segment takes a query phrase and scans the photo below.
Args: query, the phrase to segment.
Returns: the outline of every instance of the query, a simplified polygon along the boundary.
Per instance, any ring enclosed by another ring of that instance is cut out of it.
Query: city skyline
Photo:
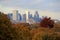
[[[57,19],[60,20],[60,16],[59,13],[47,11],[36,10],[32,10],[28,9],[28,10],[30,13],[30,15],[31,13],[34,17],[35,11],[38,11],[39,15],[39,17],[45,16],[50,17],[53,19]],[[23,10],[18,10],[21,15],[25,14],[26,12],[26,10],[22,9]],[[15,9],[11,10],[9,10],[11,11],[6,13],[6,14],[11,13],[12,13],[13,10],[17,10]]]
[[[59,3],[60,5],[60,0],[0,0],[0,11],[4,12],[6,14],[12,11],[13,10],[19,10],[20,13],[24,14],[26,9],[27,9],[32,13],[30,14],[34,14],[35,11],[38,11],[41,18],[41,16],[46,16],[54,18],[52,19],[56,19],[60,20],[60,7]]]
[[[18,22],[22,22],[32,24],[36,22],[38,23],[41,22],[41,17],[39,17],[39,15],[38,11],[35,11],[34,18],[32,15],[27,9],[25,13],[26,14],[21,15],[18,10],[13,10],[12,13],[9,13],[7,14],[8,18],[12,21],[10,22],[15,22],[13,21]]]

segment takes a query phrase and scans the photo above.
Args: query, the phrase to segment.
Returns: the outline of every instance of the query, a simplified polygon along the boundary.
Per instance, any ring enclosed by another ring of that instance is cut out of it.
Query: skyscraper
[[[26,14],[23,14],[23,16],[22,21],[25,22],[26,22]]]
[[[37,22],[41,21],[39,19],[39,15],[37,10],[34,15],[34,20]]]
[[[28,14],[28,19],[31,19],[32,17],[32,13],[31,15],[29,11]]]
[[[8,15],[7,15],[10,20],[12,20],[13,13],[12,15],[12,13],[8,13]]]
[[[22,17],[20,13],[19,16],[19,20],[22,21]]]
[[[20,13],[19,14],[18,10],[13,10],[13,20],[17,22],[18,22],[22,21],[22,17]]]
[[[14,10],[12,11],[13,13],[13,19],[14,21],[18,21],[18,14],[19,16],[18,10]]]
[[[29,13],[27,9],[26,11],[26,23],[28,23],[28,13]]]
[[[17,20],[18,22],[22,20],[22,17],[20,13],[17,13]]]

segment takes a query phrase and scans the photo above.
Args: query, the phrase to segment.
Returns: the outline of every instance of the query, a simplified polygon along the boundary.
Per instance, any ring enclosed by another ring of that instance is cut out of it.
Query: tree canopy
[[[11,22],[10,22],[10,20],[8,19],[7,15],[1,12],[0,12],[0,40],[16,40],[16,36],[15,35],[16,34],[14,28],[12,26]],[[15,33],[15,34],[14,34]]]
[[[50,18],[52,17],[47,18],[46,16],[45,18],[43,18],[40,24],[41,27],[46,27],[53,28],[54,26],[54,21]]]

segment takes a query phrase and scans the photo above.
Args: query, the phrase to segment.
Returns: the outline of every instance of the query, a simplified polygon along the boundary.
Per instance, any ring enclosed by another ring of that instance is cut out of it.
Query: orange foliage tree
[[[11,24],[10,19],[8,19],[7,15],[1,12],[0,13],[0,40],[18,40],[16,29],[12,27],[12,22]]]

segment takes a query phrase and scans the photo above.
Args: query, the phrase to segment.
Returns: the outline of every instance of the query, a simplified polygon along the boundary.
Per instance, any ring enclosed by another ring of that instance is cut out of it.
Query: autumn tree
[[[54,22],[55,21],[51,20],[51,17],[47,18],[46,16],[45,19],[44,17],[40,23],[41,28],[42,27],[46,27],[53,28],[54,24]]]
[[[13,28],[11,23],[6,14],[5,14],[1,12],[0,13],[0,40],[16,40],[17,39],[16,36],[16,32],[14,28]]]
[[[18,40],[31,40],[31,37],[29,27],[25,25],[15,24],[15,27],[18,27],[16,29]]]

